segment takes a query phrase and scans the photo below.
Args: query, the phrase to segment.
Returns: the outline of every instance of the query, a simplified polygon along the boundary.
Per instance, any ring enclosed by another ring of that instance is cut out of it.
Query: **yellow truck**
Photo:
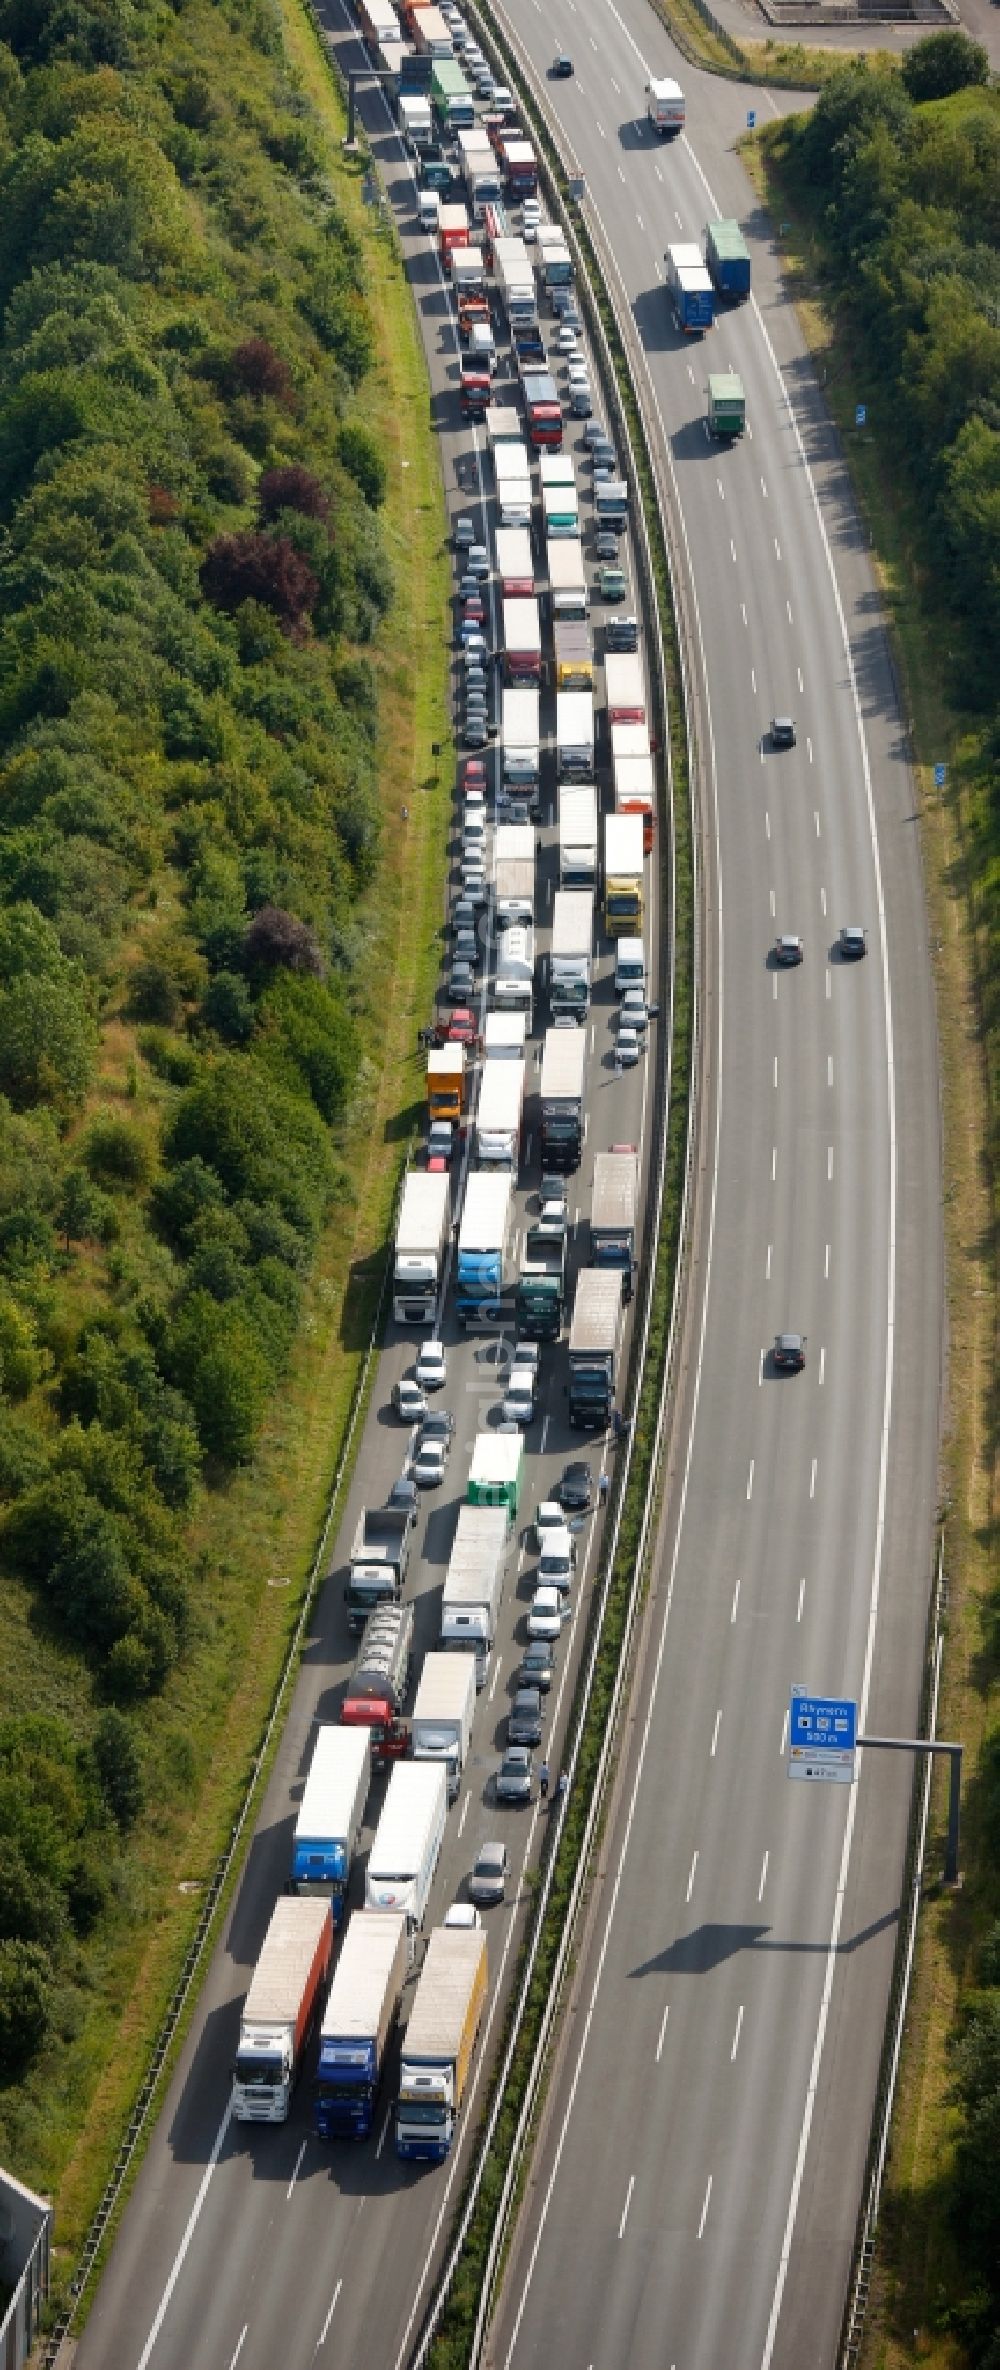
[[[460,1122],[465,1113],[467,1094],[467,1068],[466,1047],[460,1043],[447,1043],[439,1047],[432,1047],[427,1053],[426,1086],[430,1120]]]
[[[441,2162],[450,2150],[467,2084],[487,1991],[487,1938],[481,1927],[445,1926],[432,1932],[402,2045],[396,2124],[396,2152],[404,2159]]]
[[[592,689],[594,677],[592,644],[589,625],[585,621],[556,619],[553,628],[555,681],[557,690]]]

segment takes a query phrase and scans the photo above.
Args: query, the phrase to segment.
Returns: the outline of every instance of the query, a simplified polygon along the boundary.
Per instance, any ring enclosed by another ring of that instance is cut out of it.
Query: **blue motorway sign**
[[[942,763],[936,763],[934,767],[934,776],[935,784],[938,789],[943,789],[946,781],[946,766]]]
[[[826,1697],[801,1686],[793,1686],[790,1699],[787,1773],[789,1777],[817,1782],[852,1783],[856,1774],[857,1704],[855,1700]]]
[[[756,119],[756,112],[753,108],[747,111],[747,128],[752,131],[755,127]]]
[[[855,423],[857,428],[862,428],[866,425],[867,417],[867,406],[864,404],[857,404],[855,410]]]

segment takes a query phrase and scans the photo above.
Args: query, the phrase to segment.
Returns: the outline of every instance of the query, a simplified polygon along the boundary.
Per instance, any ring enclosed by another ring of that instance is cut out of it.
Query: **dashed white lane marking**
[[[336,2286],[322,2331],[315,2350],[318,2353],[324,2345],[343,2283],[342,2279],[339,2279]]]
[[[656,2063],[660,2062],[669,2016],[669,2003],[664,2009],[658,2039],[656,2051]]]
[[[765,1850],[763,1860],[758,1892],[758,1903],[762,1900],[767,1878],[769,1859],[769,1851]]]
[[[710,1757],[716,1757],[719,1732],[722,1714],[720,1707],[716,1714],[710,1751]]]
[[[290,2200],[308,2143],[304,2140],[299,2150],[286,2193],[286,2202]]]
[[[623,2237],[635,2182],[634,2174],[630,2176],[626,2197],[619,2228],[619,2240]]]
[[[235,2370],[248,2333],[248,2324],[244,2324],[228,2370]]]
[[[707,2218],[713,2182],[713,2176],[709,2175],[697,2234],[699,2242],[703,2235]]]
[[[815,1493],[818,1465],[817,1459],[814,1456],[811,1463],[811,1474],[809,1495],[811,1500],[815,1498]]]
[[[803,1610],[805,1586],[805,1577],[800,1578],[797,1608],[797,1623],[801,1623]]]
[[[738,1577],[735,1583],[731,1612],[731,1625],[735,1625],[737,1614],[741,1583],[741,1579]]]
[[[744,2013],[744,2008],[742,2003],[739,2007],[735,2030],[731,2048],[731,2062],[735,2060],[738,2048]]]
[[[696,1870],[699,1854],[695,1848],[692,1859],[686,1894],[686,1903],[690,1902],[693,1890]]]
[[[754,1470],[754,1459],[750,1463],[746,1488],[746,1498],[749,1503],[752,1493]]]

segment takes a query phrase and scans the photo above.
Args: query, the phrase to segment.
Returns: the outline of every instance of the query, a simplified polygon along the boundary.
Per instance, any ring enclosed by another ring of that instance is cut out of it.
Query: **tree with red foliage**
[[[300,918],[282,908],[267,904],[259,910],[248,928],[244,944],[245,959],[250,967],[271,970],[280,969],[322,977],[325,971],[323,958],[312,932]]]
[[[230,356],[229,375],[235,389],[262,399],[269,396],[290,408],[294,394],[292,376],[288,365],[265,338],[258,336],[243,341]]]
[[[284,510],[293,510],[304,516],[324,520],[329,516],[330,502],[317,478],[302,465],[274,466],[262,474],[258,488],[259,513],[262,523],[270,523]]]
[[[199,575],[206,598],[217,608],[232,614],[250,600],[274,612],[286,628],[295,629],[314,609],[319,596],[319,584],[311,568],[288,537],[274,537],[249,530],[218,537],[208,549]]]

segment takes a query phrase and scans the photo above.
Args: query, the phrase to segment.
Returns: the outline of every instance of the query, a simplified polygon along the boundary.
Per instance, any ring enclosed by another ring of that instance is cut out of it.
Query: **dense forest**
[[[899,71],[852,65],[835,74],[811,113],[780,134],[781,170],[821,237],[836,322],[846,327],[863,364],[874,407],[891,426],[884,446],[909,495],[925,609],[934,639],[950,653],[946,685],[970,823],[965,877],[984,961],[979,981],[986,1058],[991,1077],[992,1174],[997,1176],[1000,1049],[1000,91],[991,87],[986,54],[959,30],[934,35],[911,51]],[[1000,1726],[988,1737],[974,1785],[968,1841],[974,1920],[981,1938],[952,2043],[949,2148],[940,2170],[943,2208],[958,2269],[954,2292],[934,2299],[939,2332],[952,2331],[979,2370],[1000,2370]],[[995,1696],[1000,1599],[994,1568],[994,1599],[986,1607],[982,1686]]]
[[[86,1680],[86,1720],[38,1710],[30,1684],[0,1720],[0,2151],[31,2179],[51,2170],[21,2138],[17,2084],[39,2054],[78,2033],[105,1917],[123,1912],[115,1881],[123,1838],[143,1808],[143,1704],[165,1687],[212,1585],[190,1556],[189,1522],[200,1495],[248,1458],[289,1356],[320,1231],[349,1186],[336,1138],[353,1093],[365,1020],[360,978],[380,846],[372,644],[393,592],[379,521],[386,466],[363,409],[375,340],[358,241],[336,201],[321,132],[285,58],[277,0],[0,0],[0,1513],[0,1556],[7,1584],[28,1591],[30,1622]]]

